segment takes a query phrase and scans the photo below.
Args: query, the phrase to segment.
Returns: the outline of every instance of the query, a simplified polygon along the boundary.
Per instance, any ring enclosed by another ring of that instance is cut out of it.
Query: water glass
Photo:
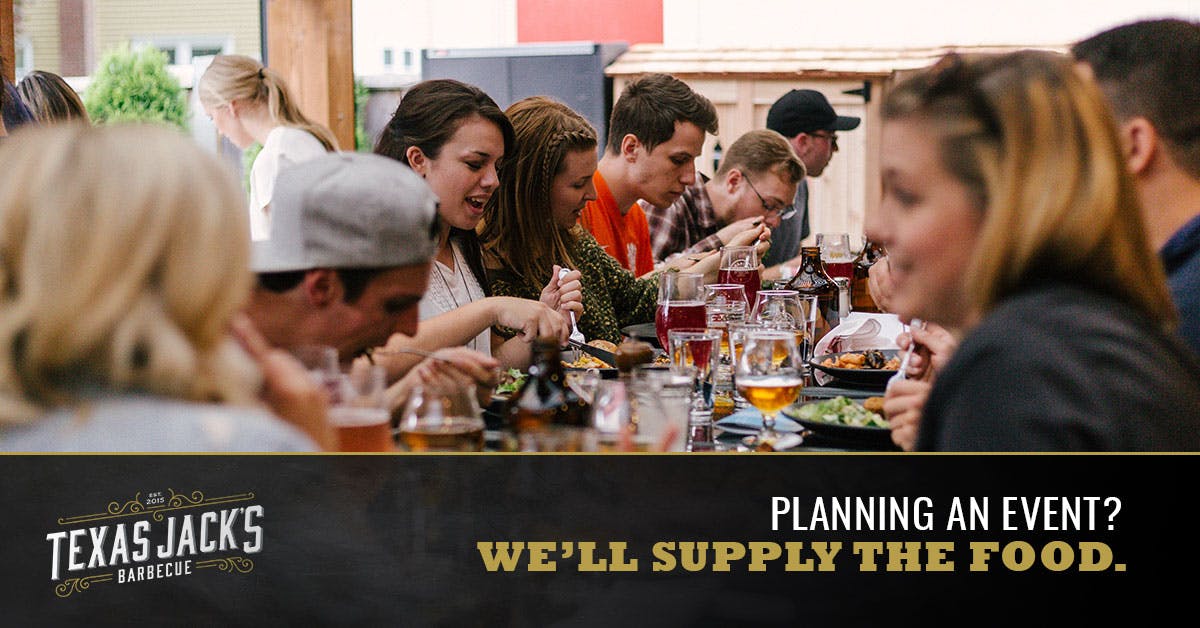
[[[336,395],[340,377],[339,358],[338,351],[333,346],[313,344],[294,346],[288,352],[307,370],[312,379],[325,389],[332,396]]]
[[[639,365],[633,368],[631,383],[633,391],[635,433],[633,439],[635,449],[647,451],[663,448],[671,452],[681,452],[686,450],[687,432],[694,380],[693,376],[675,373],[669,368],[650,365]],[[672,437],[667,439],[668,432]]]
[[[633,410],[630,396],[631,392],[621,380],[601,380],[596,386],[591,407],[591,425],[597,435],[599,451],[618,451],[622,449],[623,433],[633,428]]]
[[[672,373],[692,378],[693,389],[689,412],[688,433],[689,450],[711,450],[714,444],[712,425],[712,417],[715,399],[715,380],[719,365],[720,343],[724,334],[720,329],[696,331],[674,330],[670,331],[668,352]]]

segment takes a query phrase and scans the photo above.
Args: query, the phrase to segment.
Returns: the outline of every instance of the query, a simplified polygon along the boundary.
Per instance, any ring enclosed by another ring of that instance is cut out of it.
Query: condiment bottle
[[[876,261],[885,255],[883,248],[869,239],[854,261],[853,266],[853,280],[851,286],[851,306],[853,311],[877,313],[880,311],[869,291],[868,282],[870,269]]]
[[[526,381],[511,396],[504,411],[509,427],[516,433],[519,448],[524,451],[582,451],[585,432],[589,425],[589,405],[566,382],[557,340],[552,338],[538,338],[532,343],[533,358]]]
[[[801,265],[787,285],[788,289],[796,290],[800,295],[815,295],[818,299],[818,314],[816,322],[815,336],[813,340],[814,345],[831,329],[839,324],[840,314],[838,307],[838,289],[835,283],[825,270],[820,254],[820,248],[815,246],[803,246],[801,250]]]

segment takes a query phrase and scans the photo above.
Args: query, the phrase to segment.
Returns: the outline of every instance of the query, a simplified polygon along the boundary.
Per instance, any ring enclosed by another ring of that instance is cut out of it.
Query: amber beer
[[[412,452],[478,452],[484,449],[484,423],[481,419],[468,417],[447,417],[427,419],[403,423],[399,431],[399,443],[406,450]]]
[[[736,383],[739,393],[756,408],[766,414],[774,414],[794,403],[798,397],[804,383],[803,377],[795,375],[769,375],[765,376],[739,376]]]
[[[335,427],[339,444],[339,452],[386,452],[395,451],[391,438],[390,415],[386,409],[371,407],[334,406],[328,411],[331,421]]]

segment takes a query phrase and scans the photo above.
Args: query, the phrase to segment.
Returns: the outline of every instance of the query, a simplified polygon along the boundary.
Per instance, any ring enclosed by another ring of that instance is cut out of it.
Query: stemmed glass
[[[747,302],[753,303],[756,295],[761,287],[761,276],[758,268],[759,264],[756,248],[752,246],[728,246],[721,249],[721,261],[718,273],[718,283],[723,284],[738,284],[744,286]]]
[[[485,425],[477,402],[467,387],[458,385],[428,386],[419,384],[411,391],[399,422],[397,438],[402,451],[419,452],[475,452],[483,450]]]
[[[747,333],[741,355],[735,366],[735,376],[736,386],[741,395],[763,413],[763,429],[755,436],[747,437],[746,444],[775,443],[781,436],[775,429],[776,417],[781,410],[795,402],[804,384],[803,360],[793,332],[781,330],[754,330]]]
[[[764,328],[794,332],[796,344],[800,345],[802,358],[806,360],[811,357],[818,307],[818,298],[814,295],[801,295],[795,290],[765,290],[760,292],[750,320]]]
[[[821,257],[827,273],[832,277],[843,277],[849,280],[853,278],[853,256],[851,252],[849,233],[817,233],[816,242],[821,251]]]
[[[655,322],[656,332],[661,347],[668,348],[668,332],[672,329],[705,329],[707,325],[703,275],[694,273],[674,272],[664,272],[659,275],[659,290]]]

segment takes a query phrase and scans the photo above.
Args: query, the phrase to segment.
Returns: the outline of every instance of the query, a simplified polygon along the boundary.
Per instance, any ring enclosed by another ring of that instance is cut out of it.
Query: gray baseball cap
[[[422,178],[400,162],[376,154],[340,152],[327,154],[282,170],[277,178],[270,206],[271,223],[270,239],[253,242],[252,269],[258,273],[282,272],[325,268],[388,268],[428,262],[435,252],[437,198]]]

